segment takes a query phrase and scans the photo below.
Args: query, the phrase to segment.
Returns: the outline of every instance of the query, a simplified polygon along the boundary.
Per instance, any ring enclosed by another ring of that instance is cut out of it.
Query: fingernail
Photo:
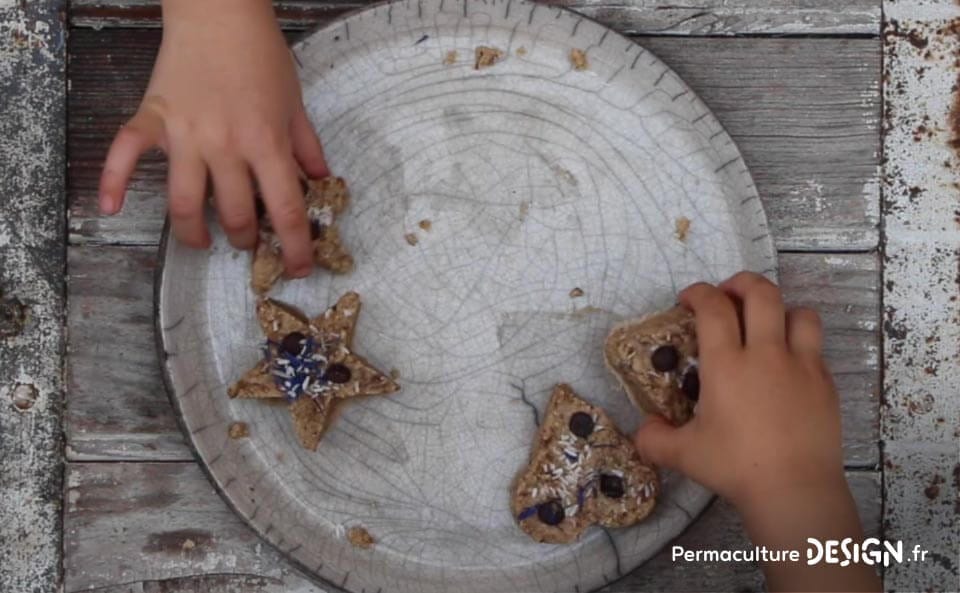
[[[293,272],[293,276],[297,278],[305,278],[309,276],[312,270],[312,266],[306,265],[308,266],[303,266],[295,268]]]
[[[110,215],[115,213],[115,200],[110,196],[105,194],[101,194],[98,200],[101,213]]]

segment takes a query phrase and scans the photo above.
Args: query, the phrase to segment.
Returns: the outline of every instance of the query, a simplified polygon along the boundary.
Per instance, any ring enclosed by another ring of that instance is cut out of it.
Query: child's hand
[[[718,287],[705,284],[693,285],[680,294],[680,301],[694,312],[699,346],[701,392],[696,416],[679,430],[654,417],[639,430],[635,441],[641,453],[656,463],[682,471],[739,506],[759,497],[782,496],[786,491],[807,489],[810,484],[842,484],[844,479],[842,458],[838,396],[821,357],[822,331],[818,314],[805,308],[786,311],[778,288],[760,275],[742,272]]]
[[[694,419],[678,429],[654,417],[640,428],[635,438],[639,452],[653,462],[679,470],[734,503],[754,544],[773,550],[795,551],[801,555],[798,562],[764,563],[768,591],[880,591],[880,582],[871,568],[863,564],[807,566],[805,560],[806,539],[863,541],[862,527],[844,475],[838,396],[821,356],[822,330],[818,314],[806,309],[785,309],[779,289],[760,275],[742,272],[718,287],[697,284],[682,292],[679,300],[696,314],[701,386],[699,402]]]
[[[313,178],[329,175],[320,144],[306,115],[293,58],[278,27],[269,0],[163,0],[164,35],[148,90],[136,115],[118,132],[106,160],[100,186],[100,210],[110,214],[120,211],[129,179],[142,153],[158,145],[169,158],[169,213],[174,235],[185,244],[196,247],[208,247],[210,239],[204,215],[208,171],[213,183],[215,205],[222,225],[234,246],[249,250],[257,242],[257,220],[252,181],[256,178],[273,226],[280,240],[288,273],[303,277],[311,271],[309,229],[299,177],[298,166]]]

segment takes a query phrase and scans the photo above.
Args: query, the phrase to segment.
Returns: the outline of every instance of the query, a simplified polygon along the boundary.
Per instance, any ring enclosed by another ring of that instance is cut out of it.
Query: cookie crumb
[[[429,219],[425,219],[420,221],[418,225],[422,230],[426,231],[430,231],[432,227],[432,223]]]
[[[526,201],[520,203],[519,209],[519,213],[521,221],[524,221],[529,213],[530,203]]]
[[[585,293],[584,292],[581,288],[577,287],[570,291],[569,296],[572,298],[576,298],[583,297]]]
[[[526,48],[522,46],[520,46],[516,51],[516,55],[519,57],[523,57],[527,55],[527,53],[528,53]]]
[[[455,50],[451,50],[446,53],[443,63],[446,65],[452,65],[456,63],[458,58],[458,52]]]
[[[676,220],[675,230],[675,234],[678,240],[685,243],[691,226],[691,221],[685,217],[681,217]]]
[[[228,428],[228,436],[232,439],[237,439],[244,438],[249,436],[249,428],[246,422],[232,422]]]
[[[580,71],[586,70],[589,66],[586,53],[583,50],[575,48],[570,51],[570,60],[575,70]]]
[[[182,550],[188,552],[196,548],[196,544],[193,540],[188,538],[184,540],[181,546]]]
[[[496,48],[484,46],[478,46],[475,50],[475,70],[490,67],[497,63],[503,56],[503,52]]]
[[[399,379],[401,375],[399,370],[395,368],[391,368],[389,372],[389,375],[391,379],[395,380]]]
[[[410,246],[416,246],[419,242],[417,235],[413,233],[408,233],[404,235],[404,238]]]
[[[349,529],[347,533],[347,538],[352,545],[357,548],[366,550],[372,548],[376,542],[375,540],[365,528],[358,526]]]

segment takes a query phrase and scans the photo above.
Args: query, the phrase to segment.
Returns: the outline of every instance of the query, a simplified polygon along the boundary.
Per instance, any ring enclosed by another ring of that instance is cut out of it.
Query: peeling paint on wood
[[[882,435],[884,440],[885,536],[930,550],[928,561],[892,565],[885,572],[885,587],[891,591],[960,590],[960,534],[956,521],[960,511],[960,449],[960,270],[960,101],[960,4],[951,0],[898,0],[885,2],[884,47],[885,81],[883,207],[885,227],[884,314],[884,405],[882,409]]]
[[[738,144],[755,179],[779,248],[792,250],[866,251],[878,246],[880,92],[877,77],[880,67],[877,39],[717,39],[713,38],[642,38],[643,45],[660,56],[686,80],[708,104]],[[144,160],[134,179],[124,212],[114,218],[99,215],[96,194],[101,162],[116,130],[135,110],[148,80],[160,33],[138,30],[77,31],[71,40],[70,164],[70,230],[72,243],[157,245],[165,211],[165,164],[157,153]]]
[[[924,561],[895,564],[885,570],[885,591],[960,591],[959,563],[960,532],[957,528],[957,518],[960,514],[960,458],[956,444],[934,446],[929,443],[909,443],[894,441],[885,446],[884,485],[886,500],[884,520],[884,537],[890,540],[902,540],[908,558],[915,545],[928,552]]]
[[[92,588],[99,592],[151,591],[249,593],[321,593],[325,591],[298,574],[272,547],[261,542],[214,492],[196,463],[132,463],[110,464],[76,463],[69,465],[67,480],[65,590],[69,593]],[[668,548],[630,575],[602,590],[607,593],[675,590],[679,582],[688,590],[723,591],[760,590],[763,581],[758,568],[751,564],[674,563]],[[676,542],[690,549],[747,549],[751,547],[731,506],[718,500]],[[880,529],[880,486],[877,472],[851,472],[847,476],[868,535],[877,535]],[[203,558],[192,560],[188,556],[203,545]],[[195,539],[195,547],[183,548],[186,541]],[[165,517],[161,526],[155,519],[158,515]],[[110,586],[119,583],[130,583],[122,588]]]
[[[843,34],[876,35],[879,29],[880,0],[849,0],[838,10],[835,0],[769,0],[763,3],[752,0],[705,0],[695,3],[682,4],[660,0],[628,0],[624,2],[605,0],[547,0],[547,4],[564,6],[626,33],[648,34],[730,35],[743,33],[756,34]],[[75,26],[159,26],[159,0],[73,0],[71,24]],[[334,16],[365,6],[364,2],[356,0],[275,0],[274,5],[285,27],[307,28],[329,20]]]
[[[0,1],[0,218],[0,288],[5,296],[0,304],[0,529],[0,591],[49,593],[59,588],[61,557],[61,428],[65,242],[64,155],[65,99],[63,3],[59,1],[12,2]]]
[[[0,339],[16,337],[21,334],[27,321],[27,315],[28,309],[16,297],[4,298],[0,291]]]

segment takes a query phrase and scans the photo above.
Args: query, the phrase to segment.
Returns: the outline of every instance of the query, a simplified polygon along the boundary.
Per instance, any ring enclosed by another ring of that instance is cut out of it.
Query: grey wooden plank
[[[84,589],[88,593],[324,593],[324,590],[307,579],[293,573],[279,578],[234,573],[226,574],[200,575],[148,581],[142,581]]]
[[[276,550],[259,539],[223,501],[196,463],[95,463],[91,464],[68,464],[65,481],[64,544],[64,589],[68,592],[85,590],[182,592],[191,590],[230,593],[323,593],[324,589],[315,586],[284,561]]]
[[[261,542],[215,493],[199,467],[193,463],[69,463],[67,474],[67,502],[65,514],[65,591],[70,592],[92,589],[104,593],[163,591],[171,593],[206,590],[204,582],[213,583],[226,593],[322,592],[303,578],[271,547]],[[680,585],[689,590],[758,590],[762,579],[756,566],[700,563],[673,563],[667,549],[638,570],[604,590],[611,593],[674,590]],[[721,501],[712,505],[675,543],[691,549],[747,549],[749,545],[732,507]],[[880,486],[877,472],[851,472],[848,477],[868,533],[876,535],[880,528]],[[217,580],[204,581],[204,575],[218,575]]]
[[[69,250],[69,315],[70,355],[68,359],[69,396],[65,424],[68,458],[74,460],[189,460],[193,458],[181,435],[159,375],[153,336],[152,284],[156,250],[151,247],[76,247]],[[878,368],[879,262],[874,254],[782,254],[781,259],[781,281],[790,304],[813,306],[822,312],[827,332],[826,355],[835,374],[841,394],[847,464],[852,467],[874,467],[878,462],[879,372]]]
[[[632,0],[620,2],[609,0],[557,0],[549,3],[565,6],[624,32],[648,34],[722,35],[741,34],[804,34],[831,35],[840,34],[877,35],[879,30],[880,0],[850,0],[839,11],[832,0],[810,0],[803,2],[792,0],[706,0],[693,4],[678,4],[660,0]],[[110,26],[159,26],[159,0],[75,0],[72,4],[71,24],[75,26],[95,27]],[[305,28],[324,22],[334,14],[364,6],[364,2],[356,0],[275,0],[274,4],[285,27]]]
[[[640,42],[659,55],[701,95],[736,141],[755,179],[779,249],[849,251],[875,249],[879,239],[879,85],[880,57],[876,40],[779,39],[775,40],[731,39],[726,40],[647,38]]]
[[[960,90],[957,85],[957,37],[960,30],[960,4],[946,0],[888,0],[884,36],[885,122],[883,187],[885,232],[884,341],[883,471],[886,496],[884,512],[885,538],[904,541],[908,554],[916,544],[928,552],[927,559],[889,566],[885,572],[885,588],[890,591],[960,591],[960,462],[960,358],[956,355],[960,336],[960,318],[957,314],[960,297],[960,211],[957,207],[956,171],[960,161]]]
[[[192,459],[175,420],[170,403],[165,394],[156,353],[153,326],[153,271],[156,264],[156,249],[71,249],[69,260],[69,303],[68,328],[70,339],[67,361],[68,397],[65,412],[65,430],[67,437],[67,453],[70,458],[179,460]]]
[[[879,192],[879,41],[871,39],[787,39],[647,38],[640,40],[680,73],[708,103],[739,145],[756,180],[779,248],[792,250],[862,251],[878,246]],[[156,244],[162,224],[165,164],[157,154],[145,161],[134,181],[127,208],[117,217],[101,217],[97,210],[97,181],[103,156],[117,127],[134,111],[148,79],[159,33],[139,30],[76,31],[71,43],[70,148],[70,230],[73,243]]]
[[[62,364],[64,341],[65,192],[64,187],[65,62],[64,31],[60,16],[64,3],[56,0],[29,2],[0,1],[0,213],[0,399],[0,592],[49,592],[57,589],[61,574],[61,482],[63,462],[61,450]]]

